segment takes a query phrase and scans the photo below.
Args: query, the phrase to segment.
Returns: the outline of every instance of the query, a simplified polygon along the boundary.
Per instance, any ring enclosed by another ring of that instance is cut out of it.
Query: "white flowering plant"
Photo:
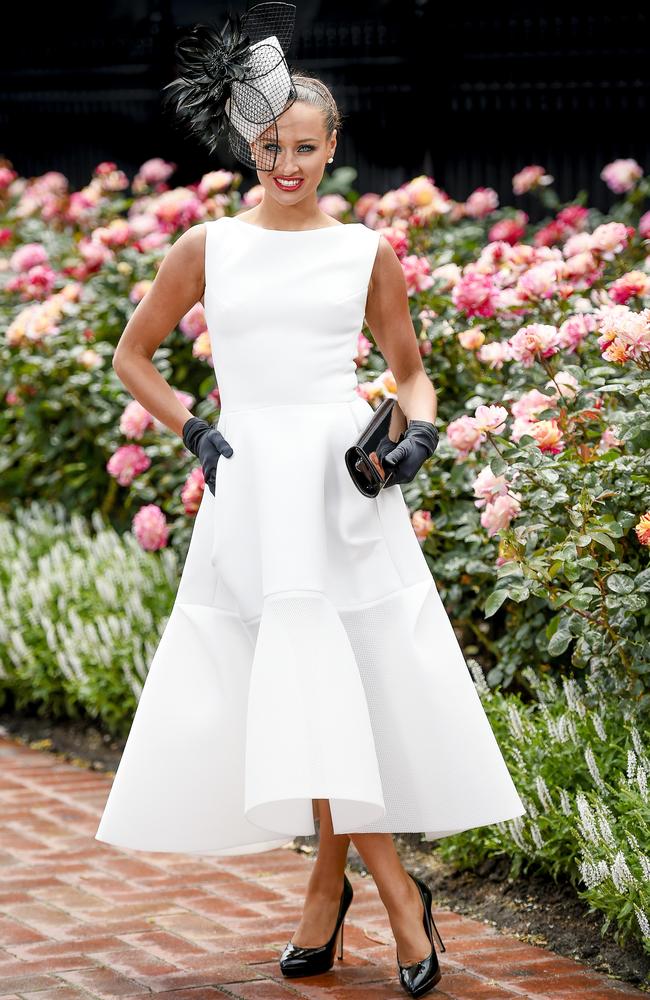
[[[650,955],[650,816],[648,734],[634,703],[607,693],[593,677],[584,687],[573,678],[542,677],[526,667],[527,681],[535,692],[535,700],[525,703],[518,694],[489,686],[477,661],[470,662],[475,683],[527,813],[508,822],[473,829],[438,841],[437,849],[443,857],[460,867],[474,867],[487,857],[508,857],[512,878],[523,872],[536,872],[573,885],[595,911],[603,913],[602,933],[611,929],[620,942],[637,937]]]
[[[170,609],[179,570],[179,553],[171,547],[158,554],[144,551],[132,533],[119,534],[96,512],[89,523],[80,514],[69,515],[62,504],[34,503],[16,510],[14,519],[0,516],[0,704],[18,709],[28,708],[50,718],[84,717],[99,722],[106,731],[118,735],[127,733],[158,638]]]

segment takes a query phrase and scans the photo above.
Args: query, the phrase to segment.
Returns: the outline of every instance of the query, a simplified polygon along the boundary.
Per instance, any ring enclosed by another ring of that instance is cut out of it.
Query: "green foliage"
[[[650,955],[650,800],[648,788],[650,765],[647,749],[650,726],[640,720],[635,705],[610,693],[600,674],[592,675],[584,690],[574,678],[540,678],[530,667],[523,670],[535,697],[525,703],[518,694],[489,687],[476,661],[470,664],[485,710],[527,813],[507,822],[476,828],[440,840],[436,846],[442,857],[460,867],[473,867],[486,857],[508,856],[513,878],[523,872],[540,872],[558,881],[570,881],[593,909],[604,914],[603,933],[612,926],[620,942],[639,937]]]
[[[62,505],[35,503],[17,510],[14,518],[0,517],[0,701],[21,708],[27,707],[51,718],[88,717],[99,721],[106,730],[117,735],[127,733],[147,671],[172,603],[179,576],[179,553],[171,547],[155,553],[144,552],[131,532],[119,534],[97,513],[92,517],[93,532],[80,514],[68,516]]]

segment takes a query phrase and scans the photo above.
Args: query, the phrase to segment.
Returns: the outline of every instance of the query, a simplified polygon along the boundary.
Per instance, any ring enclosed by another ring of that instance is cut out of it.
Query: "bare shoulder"
[[[388,279],[392,276],[396,276],[398,273],[403,276],[403,271],[398,257],[396,253],[388,239],[380,233],[378,243],[377,252],[375,257],[370,279],[370,290],[375,283],[383,279]]]
[[[202,303],[205,284],[204,264],[205,260],[206,225],[201,223],[196,223],[183,232],[175,241],[165,255],[163,266],[169,271],[182,275],[188,284],[195,287]]]

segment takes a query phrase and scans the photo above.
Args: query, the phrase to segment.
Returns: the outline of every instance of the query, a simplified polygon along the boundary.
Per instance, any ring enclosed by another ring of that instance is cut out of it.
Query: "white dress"
[[[217,463],[215,495],[204,489],[176,597],[148,673],[128,738],[96,835],[97,840],[137,850],[231,855],[259,852],[288,844],[295,836],[315,834],[312,798],[329,798],[334,832],[421,832],[431,839],[522,815],[525,811],[498,746],[416,536],[399,484],[370,499],[357,492],[344,463],[344,454],[374,411],[358,393],[355,358],[379,234],[360,223],[297,232],[269,230],[226,216],[206,223],[205,308],[222,407],[217,425],[234,450]]]

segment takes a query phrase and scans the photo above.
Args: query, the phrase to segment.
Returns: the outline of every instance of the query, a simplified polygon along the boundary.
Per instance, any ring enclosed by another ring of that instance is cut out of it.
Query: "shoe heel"
[[[431,924],[439,944],[440,950],[441,952],[445,952],[446,950],[445,946],[439,933],[434,920],[431,915]]]
[[[340,961],[343,957],[343,936],[345,919],[343,919],[340,929],[338,951],[337,956]]]

